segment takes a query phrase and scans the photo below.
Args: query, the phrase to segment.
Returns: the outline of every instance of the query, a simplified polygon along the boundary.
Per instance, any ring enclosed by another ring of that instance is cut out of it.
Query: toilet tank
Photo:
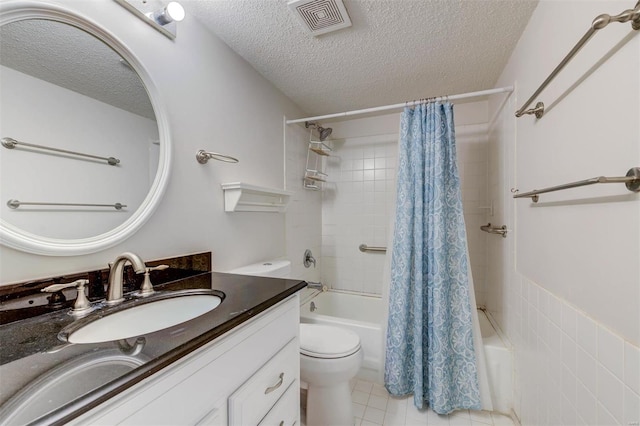
[[[242,275],[247,275],[268,277],[283,278],[289,277],[291,269],[291,262],[288,260],[268,260],[266,261],[260,262],[238,268],[228,271],[230,273]]]

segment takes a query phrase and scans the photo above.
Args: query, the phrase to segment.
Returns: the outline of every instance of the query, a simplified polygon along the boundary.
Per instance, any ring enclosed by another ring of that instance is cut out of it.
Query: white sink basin
[[[158,296],[152,296],[148,299],[121,305],[114,309],[112,314],[109,308],[103,312],[99,311],[70,325],[61,332],[60,337],[71,343],[96,343],[120,340],[147,334],[174,326],[192,319],[211,311],[221,304],[222,298],[210,291],[196,290],[162,294]]]
[[[108,349],[82,355],[68,360],[37,377],[5,402],[0,410],[0,425],[24,425],[30,423],[39,417],[70,402],[87,393],[139,367],[149,360],[147,356],[139,355],[135,357],[125,355],[116,349]]]

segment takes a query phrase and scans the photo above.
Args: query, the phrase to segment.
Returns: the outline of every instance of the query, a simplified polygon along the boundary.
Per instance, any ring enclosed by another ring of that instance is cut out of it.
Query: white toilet
[[[291,269],[291,262],[287,260],[278,259],[280,260],[269,260],[248,265],[228,271],[230,273],[241,275],[260,276],[278,278],[286,278],[289,276]]]
[[[300,366],[301,380],[307,384],[306,426],[340,426],[353,425],[354,419],[353,415],[349,382],[358,372],[362,363],[363,355],[359,337],[355,332],[339,327],[315,324],[300,324]],[[290,260],[270,260],[228,271],[235,274],[286,278],[290,271]]]
[[[300,360],[301,380],[307,383],[308,387],[307,393],[306,422],[307,426],[346,425],[353,425],[354,420],[351,401],[351,392],[349,382],[358,372],[362,363],[363,356],[359,337],[355,332],[338,327],[323,325],[302,323],[300,327],[300,343],[301,351]]]

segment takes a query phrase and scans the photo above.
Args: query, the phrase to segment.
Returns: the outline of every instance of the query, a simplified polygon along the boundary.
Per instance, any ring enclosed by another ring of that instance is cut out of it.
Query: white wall
[[[358,247],[362,243],[372,246],[387,246],[390,242],[388,228],[390,215],[393,209],[398,134],[400,113],[322,124],[334,128],[332,135],[335,157],[330,157],[327,162],[328,183],[323,193],[322,216],[322,278],[325,283],[336,289],[371,294],[381,294],[384,259],[383,255],[359,252]],[[480,225],[487,223],[489,210],[485,209],[487,189],[487,101],[456,104],[454,108],[458,161],[471,262],[478,305],[484,305],[486,261],[486,243],[487,235],[479,230]]]
[[[640,35],[627,24],[614,23],[599,32],[538,98],[546,104],[546,114],[540,121],[530,116],[517,119],[512,115],[582,36],[593,18],[602,13],[616,14],[634,5],[628,1],[540,1],[497,85],[516,84],[516,91],[502,107],[500,98],[492,100],[491,111],[499,114],[490,131],[490,196],[499,207],[498,215],[514,230],[506,241],[490,245],[490,271],[488,306],[515,346],[515,409],[524,425],[565,424],[636,424],[640,419],[640,288],[640,195],[628,192],[623,185],[598,185],[542,195],[536,205],[525,199],[513,200],[509,191],[512,186],[524,191],[602,175],[620,176],[640,161]]]
[[[161,95],[169,116],[173,146],[173,160],[170,182],[160,206],[148,222],[133,236],[121,244],[99,253],[73,257],[52,257],[31,255],[0,246],[0,283],[8,283],[106,266],[118,254],[124,251],[136,251],[144,260],[212,250],[214,269],[225,270],[264,259],[285,256],[285,215],[268,213],[224,213],[221,183],[238,181],[278,188],[284,187],[284,169],[283,133],[289,143],[306,143],[299,132],[292,125],[283,130],[283,116],[299,117],[304,115],[291,102],[221,41],[210,33],[191,15],[178,25],[178,37],[172,42],[111,0],[96,0],[88,2],[66,0],[56,2],[85,15],[107,29],[129,46],[148,70]],[[195,161],[195,154],[198,149],[217,151],[238,157],[241,163],[235,165],[213,161],[203,166]]]
[[[115,157],[121,162],[113,167],[105,161],[59,154],[48,151],[17,148],[0,150],[0,180],[2,184],[1,215],[4,220],[26,231],[45,237],[78,239],[94,236],[108,231],[125,222],[142,203],[152,183],[150,179],[150,156],[154,141],[158,141],[158,128],[156,122],[6,67],[0,67],[0,109],[2,113],[2,135],[24,142],[105,157]],[[110,204],[120,203],[128,206],[120,211],[113,208],[54,207],[21,207],[13,210],[6,205],[8,199],[37,202]]]

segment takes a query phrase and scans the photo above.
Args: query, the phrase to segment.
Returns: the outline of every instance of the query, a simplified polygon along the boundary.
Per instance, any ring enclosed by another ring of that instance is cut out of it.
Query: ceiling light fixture
[[[146,0],[114,0],[119,4],[131,12],[139,18],[172,40],[175,39],[177,26],[176,23],[182,21],[185,17],[185,11],[183,7],[180,3],[173,1],[163,6],[162,1]]]

